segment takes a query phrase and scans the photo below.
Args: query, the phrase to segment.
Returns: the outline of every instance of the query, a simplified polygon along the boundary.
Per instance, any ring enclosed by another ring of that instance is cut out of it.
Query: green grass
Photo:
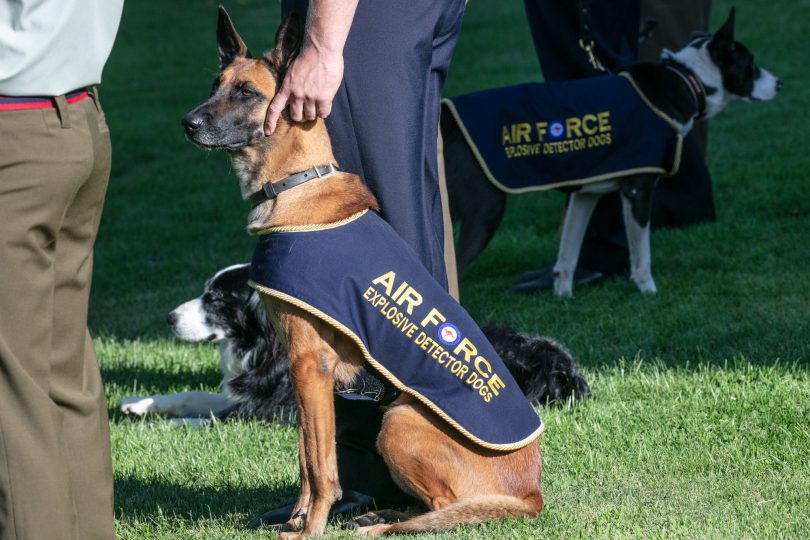
[[[738,36],[787,84],[776,102],[733,105],[712,123],[709,152],[718,216],[716,224],[653,232],[654,271],[660,294],[641,296],[629,281],[618,279],[575,291],[575,299],[560,302],[547,293],[525,298],[504,293],[518,273],[550,263],[556,254],[562,196],[554,192],[511,198],[504,225],[462,283],[463,303],[479,321],[509,324],[523,330],[555,337],[572,349],[593,389],[593,399],[572,408],[540,410],[548,429],[542,438],[546,508],[540,517],[459,529],[435,538],[705,537],[716,538],[805,538],[810,536],[810,256],[807,246],[810,214],[806,183],[810,167],[804,110],[810,102],[810,58],[805,52],[810,3],[791,0],[754,1],[738,7]],[[250,258],[253,241],[244,231],[246,211],[225,154],[201,152],[184,140],[179,117],[205,97],[216,70],[215,1],[171,1],[126,2],[120,34],[105,74],[102,96],[114,139],[113,175],[98,243],[90,320],[105,378],[111,416],[118,537],[123,539],[264,538],[270,533],[246,530],[248,520],[296,493],[296,430],[247,422],[220,424],[207,429],[169,428],[161,420],[132,421],[117,414],[116,403],[124,395],[216,388],[219,380],[215,347],[181,343],[170,338],[163,317],[177,304],[198,294],[204,280],[217,269]],[[520,2],[471,2],[447,86],[447,95],[540,79]],[[278,4],[268,0],[225,1],[238,28],[254,52],[270,46],[278,20]],[[715,24],[724,18],[730,2],[715,2]],[[335,523],[326,530],[330,537],[346,536]]]

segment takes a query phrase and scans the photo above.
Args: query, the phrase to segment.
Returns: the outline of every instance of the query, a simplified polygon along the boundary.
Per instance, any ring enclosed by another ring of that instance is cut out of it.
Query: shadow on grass
[[[184,485],[158,480],[143,480],[128,475],[115,478],[114,489],[116,519],[121,521],[136,520],[147,520],[154,517],[167,515],[189,521],[205,521],[233,516],[236,521],[242,521],[246,529],[250,520],[272,509],[282,506],[295,497],[297,493],[297,485],[292,484],[266,488],[251,486],[229,486],[217,487]]]
[[[150,392],[165,393],[181,391],[177,388],[188,389],[216,388],[221,381],[222,377],[217,365],[211,365],[210,369],[198,370],[173,370],[151,367],[104,367],[102,374],[106,384],[111,384],[126,388],[131,387],[136,383],[138,388],[148,389]]]

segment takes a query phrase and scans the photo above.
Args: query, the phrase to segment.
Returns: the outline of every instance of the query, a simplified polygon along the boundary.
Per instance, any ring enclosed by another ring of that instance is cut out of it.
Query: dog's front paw
[[[573,296],[574,268],[569,269],[560,265],[561,264],[556,264],[553,269],[553,280],[554,294],[559,298],[569,298]]]
[[[632,279],[642,293],[649,294],[655,294],[657,291],[655,283],[651,276],[647,276],[642,278],[637,277],[633,277]]]
[[[151,397],[139,397],[125,397],[120,400],[120,411],[127,416],[137,417],[141,417],[149,413],[157,412],[156,411],[154,406],[156,401]]]
[[[556,278],[554,282],[554,293],[556,297],[561,298],[569,298],[573,297],[572,286],[573,284],[571,279],[565,280]]]

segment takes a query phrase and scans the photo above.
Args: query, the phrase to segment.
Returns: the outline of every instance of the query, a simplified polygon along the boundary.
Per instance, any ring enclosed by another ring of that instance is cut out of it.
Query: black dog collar
[[[693,96],[697,112],[696,118],[701,119],[705,116],[706,110],[706,90],[703,84],[697,77],[691,69],[681,63],[670,60],[663,62],[665,66],[681,78]]]
[[[305,171],[293,174],[286,177],[279,181],[266,183],[261,189],[251,194],[248,198],[254,208],[265,201],[277,197],[278,194],[313,179],[318,178],[339,170],[337,166],[332,164],[313,167]]]

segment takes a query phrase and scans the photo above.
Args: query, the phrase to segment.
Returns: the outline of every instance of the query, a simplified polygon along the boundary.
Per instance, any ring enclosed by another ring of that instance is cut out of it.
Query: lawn
[[[479,322],[502,323],[560,340],[572,350],[593,390],[592,399],[570,408],[539,410],[547,426],[542,439],[546,508],[539,517],[459,529],[435,538],[705,537],[718,538],[810,538],[810,275],[808,178],[810,158],[805,110],[810,100],[810,57],[806,52],[810,2],[753,0],[738,8],[737,37],[756,53],[758,62],[785,80],[784,92],[773,103],[735,103],[711,124],[709,153],[718,217],[714,224],[653,232],[654,273],[660,293],[643,297],[628,280],[616,279],[575,291],[575,298],[559,302],[548,293],[517,297],[506,292],[520,272],[549,264],[556,256],[561,194],[534,194],[511,198],[504,225],[462,282],[462,302]],[[116,405],[121,396],[195,389],[215,390],[219,380],[215,346],[191,345],[170,338],[165,313],[199,293],[204,280],[220,267],[249,260],[254,240],[244,232],[246,210],[225,154],[200,152],[185,140],[178,119],[206,96],[217,66],[215,36],[216,1],[127,1],[119,35],[100,92],[113,136],[113,173],[97,247],[90,321],[104,375],[111,418],[118,536],[122,539],[243,539],[269,536],[246,528],[249,519],[296,494],[296,430],[248,422],[218,424],[206,429],[170,428],[158,419],[135,421],[120,416]],[[520,2],[471,2],[446,90],[448,95],[540,79]],[[278,4],[269,0],[225,1],[239,31],[255,52],[270,47],[278,21]],[[714,24],[723,21],[731,2],[714,2]],[[335,523],[326,530],[329,537],[347,536]]]

